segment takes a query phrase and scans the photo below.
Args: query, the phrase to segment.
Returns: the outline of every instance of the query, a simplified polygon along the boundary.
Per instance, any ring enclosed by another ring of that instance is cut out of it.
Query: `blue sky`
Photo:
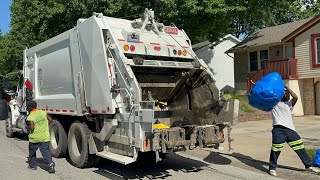
[[[12,5],[12,0],[1,0],[0,5],[0,28],[3,34],[5,34],[9,31],[10,15],[10,8],[9,10],[11,3]]]

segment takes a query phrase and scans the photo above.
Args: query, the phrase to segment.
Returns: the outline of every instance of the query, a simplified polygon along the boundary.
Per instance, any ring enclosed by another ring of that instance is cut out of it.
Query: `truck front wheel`
[[[89,152],[87,134],[90,134],[91,132],[87,126],[86,124],[79,122],[74,122],[71,126],[69,130],[68,137],[68,150],[71,162],[74,166],[81,168],[89,167],[95,164],[95,155],[93,155],[89,154]]]
[[[6,136],[10,138],[13,138],[15,134],[13,131],[12,126],[12,116],[11,112],[9,112],[8,117],[6,120]]]
[[[50,135],[51,139],[50,144],[50,151],[53,157],[64,157],[67,151],[67,147],[68,145],[67,141],[68,141],[66,132],[65,131],[65,130],[59,121],[55,120],[53,120],[50,124],[49,129],[50,127]]]

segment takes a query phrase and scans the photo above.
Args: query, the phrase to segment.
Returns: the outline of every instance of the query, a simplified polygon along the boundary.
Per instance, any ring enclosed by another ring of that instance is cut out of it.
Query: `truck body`
[[[133,21],[103,16],[101,13],[94,13],[92,17],[78,20],[77,26],[36,46],[24,50],[24,60],[23,72],[17,91],[16,97],[8,103],[9,109],[9,116],[6,124],[7,134],[10,138],[17,132],[26,132],[27,102],[33,100],[37,102],[38,108],[43,110],[53,117],[54,122],[50,124],[51,143],[50,150],[54,157],[62,157],[68,152],[73,165],[80,167],[90,166],[96,157],[106,158],[124,164],[135,162],[140,154],[147,152],[154,152],[156,161],[161,160],[161,155],[172,152],[199,147],[215,146],[225,141],[223,129],[236,123],[239,104],[237,100],[223,101],[219,96],[219,91],[215,85],[214,75],[203,61],[196,56],[191,47],[191,42],[185,32],[174,26],[166,26],[155,21],[153,11],[147,9],[142,18]]]

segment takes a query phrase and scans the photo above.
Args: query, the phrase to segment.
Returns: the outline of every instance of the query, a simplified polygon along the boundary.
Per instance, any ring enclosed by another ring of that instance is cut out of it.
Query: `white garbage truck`
[[[155,160],[160,161],[161,157],[168,153],[201,147],[214,147],[225,141],[224,132],[226,126],[230,132],[232,127],[237,121],[239,100],[222,100],[216,87],[214,76],[205,63],[195,55],[192,49],[190,40],[184,31],[172,25],[166,26],[156,21],[152,10],[146,10],[141,18],[134,20],[129,20],[107,17],[100,13],[94,13],[90,18],[78,20],[76,27],[35,46],[24,50],[22,75],[18,86],[16,95],[6,103],[0,103],[1,119],[6,121],[7,136],[12,137],[17,133],[28,133],[25,126],[27,114],[26,103],[31,100],[37,101],[38,108],[45,111],[55,119],[50,125],[50,133],[51,137],[50,150],[54,157],[63,157],[68,155],[72,164],[81,168],[91,166],[97,157],[109,159],[124,164],[134,163],[141,154],[149,152],[154,153]],[[229,131],[228,136],[229,144],[232,140]]]

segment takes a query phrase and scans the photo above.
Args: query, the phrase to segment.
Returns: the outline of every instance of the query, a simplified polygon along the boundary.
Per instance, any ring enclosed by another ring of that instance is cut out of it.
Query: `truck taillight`
[[[135,46],[133,45],[130,46],[130,51],[134,52],[135,50]]]
[[[126,52],[127,51],[129,50],[129,46],[128,45],[124,45],[123,48]]]
[[[156,51],[160,51],[161,49],[161,47],[159,46],[155,46],[154,49]]]
[[[182,53],[184,57],[185,56],[187,55],[187,51],[185,50],[184,49]]]
[[[178,50],[178,55],[181,56],[182,52],[181,50]]]

